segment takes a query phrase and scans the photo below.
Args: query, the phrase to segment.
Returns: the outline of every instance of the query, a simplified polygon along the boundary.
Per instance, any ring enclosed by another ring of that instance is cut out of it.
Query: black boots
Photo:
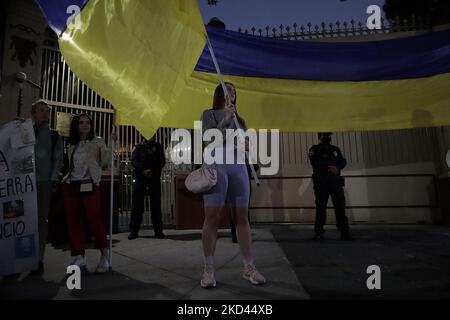
[[[157,239],[165,239],[166,237],[162,231],[158,231],[160,232],[155,232],[155,236],[153,236]]]
[[[134,240],[138,238],[139,236],[137,232],[130,232],[129,237],[128,235],[128,240]]]

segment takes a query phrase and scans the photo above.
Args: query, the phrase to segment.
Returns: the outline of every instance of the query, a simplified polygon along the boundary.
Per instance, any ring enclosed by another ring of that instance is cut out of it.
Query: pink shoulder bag
[[[193,193],[197,194],[206,192],[213,188],[217,183],[217,171],[214,167],[210,166],[202,166],[201,168],[192,172],[187,178],[185,182],[186,188]]]

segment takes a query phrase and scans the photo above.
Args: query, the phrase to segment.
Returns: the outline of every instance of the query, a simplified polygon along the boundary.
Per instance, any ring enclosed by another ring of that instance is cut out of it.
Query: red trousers
[[[101,250],[107,248],[107,238],[104,224],[101,219],[100,208],[100,188],[95,185],[93,194],[74,196],[71,193],[71,189],[69,184],[64,183],[63,191],[64,197],[64,204],[68,230],[71,242],[71,250],[72,256],[85,255],[84,217],[86,217],[95,242],[96,247]]]

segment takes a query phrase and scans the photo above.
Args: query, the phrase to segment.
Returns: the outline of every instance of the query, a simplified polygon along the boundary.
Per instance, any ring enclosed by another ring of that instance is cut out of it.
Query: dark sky
[[[249,29],[253,26],[264,29],[268,24],[272,27],[277,27],[281,24],[285,25],[291,25],[295,22],[300,25],[310,22],[314,24],[320,24],[325,21],[328,24],[332,22],[355,19],[355,20],[365,22],[369,16],[366,12],[369,5],[379,5],[381,10],[385,0],[348,0],[344,1],[336,0],[219,0],[218,6],[207,6],[207,0],[198,0],[201,11],[206,24],[213,17],[217,16],[227,24],[227,29],[236,31],[240,27]]]

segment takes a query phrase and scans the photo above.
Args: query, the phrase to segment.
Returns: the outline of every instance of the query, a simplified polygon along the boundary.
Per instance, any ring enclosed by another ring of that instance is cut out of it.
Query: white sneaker
[[[108,272],[110,268],[109,259],[108,255],[104,256],[102,255],[100,259],[99,263],[95,271],[97,273],[104,273]]]
[[[246,265],[244,269],[243,278],[247,280],[254,285],[261,285],[266,283],[266,279],[261,275],[255,267],[256,266],[250,265]]]
[[[73,259],[74,259],[70,265],[71,266],[75,265],[76,266],[77,266],[81,269],[86,269],[87,267],[87,261],[85,256],[79,255],[78,256],[74,256]]]
[[[203,277],[201,281],[201,287],[204,288],[212,288],[216,287],[216,282],[214,274],[214,267],[210,265],[205,265],[204,271],[203,273]]]

